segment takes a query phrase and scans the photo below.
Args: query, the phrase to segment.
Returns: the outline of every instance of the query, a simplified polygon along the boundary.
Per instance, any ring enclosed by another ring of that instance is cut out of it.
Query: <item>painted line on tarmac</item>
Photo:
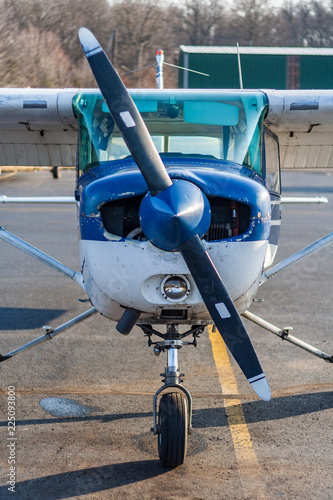
[[[233,394],[239,394],[236,380],[225,345],[218,331],[212,332],[212,326],[208,327],[209,336],[212,346],[213,355],[216,366],[223,395],[225,394],[224,405],[231,435],[233,442],[238,468],[243,490],[244,498],[251,499],[268,499],[267,491],[261,476],[262,472],[253,447],[252,440],[245,419],[242,406],[240,399],[228,399],[228,395]]]

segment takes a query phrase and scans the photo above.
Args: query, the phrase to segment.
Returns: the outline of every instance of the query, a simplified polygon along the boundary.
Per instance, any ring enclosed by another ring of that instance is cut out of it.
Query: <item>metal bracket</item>
[[[242,316],[261,327],[280,337],[281,339],[289,342],[318,357],[325,360],[326,362],[333,363],[333,357],[322,351],[299,339],[288,333],[294,329],[291,327],[286,327],[282,329],[279,328],[248,311],[245,311]]]
[[[152,335],[155,335],[161,338],[165,341],[171,340],[183,341],[181,340],[190,335],[193,335],[193,342],[183,342],[177,345],[183,346],[181,345],[190,345],[197,346],[197,338],[200,338],[200,334],[204,333],[205,325],[195,325],[191,327],[191,329],[183,333],[168,332],[164,334],[153,329],[151,325],[145,324],[137,324],[143,331],[146,336],[148,336],[148,346],[154,345],[163,346],[164,342],[153,342],[151,339]]]

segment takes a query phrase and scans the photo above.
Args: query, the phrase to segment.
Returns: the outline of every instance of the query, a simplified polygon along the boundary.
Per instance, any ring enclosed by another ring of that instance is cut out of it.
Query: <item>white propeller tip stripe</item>
[[[270,401],[271,397],[271,391],[265,375],[262,372],[262,374],[252,378],[248,380],[252,387],[256,393],[262,400],[266,401]]]
[[[95,37],[87,28],[81,27],[79,30],[78,34],[79,36],[80,42],[87,57],[89,57],[98,53],[102,51],[102,49],[100,45]]]

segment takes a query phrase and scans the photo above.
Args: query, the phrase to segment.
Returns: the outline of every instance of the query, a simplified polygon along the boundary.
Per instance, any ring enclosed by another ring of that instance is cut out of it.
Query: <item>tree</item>
[[[174,29],[177,30],[178,34],[182,39],[181,43],[193,45],[212,45],[215,41],[216,28],[221,24],[222,13],[223,9],[220,0],[187,0],[185,3],[185,9],[178,8]]]
[[[91,29],[105,49],[109,48],[112,34],[114,62],[120,73],[128,73],[122,76],[127,86],[155,87],[155,50],[161,48],[165,51],[166,62],[177,64],[175,53],[181,44],[204,45],[234,45],[238,42],[243,45],[290,46],[333,46],[333,0],[287,1],[281,9],[275,9],[265,0],[235,0],[231,8],[227,9],[220,0],[186,0],[180,4],[173,3],[157,4],[152,0],[115,0],[111,3],[106,0],[11,0],[0,0],[0,41],[1,45],[0,60],[0,86],[66,86],[81,87],[96,86],[78,39],[77,32],[81,25]],[[165,86],[174,87],[177,83],[177,70],[164,66]],[[141,66],[146,69],[136,71]]]
[[[290,0],[281,9],[277,18],[277,22],[278,30],[281,36],[278,38],[277,43],[283,46],[287,45],[292,46],[312,46],[316,47],[332,46],[333,38],[332,19],[333,21],[332,2],[331,8],[327,7],[321,2],[314,0],[309,3],[300,2],[294,5]]]
[[[122,0],[121,2],[114,5],[111,10],[112,28],[116,30],[118,67],[123,72],[135,71],[135,73],[128,74],[125,79],[130,83],[141,85],[148,75],[154,76],[155,70],[146,72],[136,70],[148,65],[154,64],[155,53],[159,45],[155,45],[159,35],[163,33],[165,18],[164,11],[151,0]]]
[[[267,0],[239,0],[231,10],[231,15],[228,27],[227,34],[230,45],[236,45],[237,41],[240,45],[271,46],[275,37],[275,17],[272,8]]]
[[[0,78],[0,85],[4,86],[35,87],[92,86],[94,81],[83,57],[78,63],[74,64],[69,54],[65,51],[60,36],[55,32],[44,27],[38,27],[36,19],[27,8],[36,7],[36,2],[13,1],[0,3],[0,41],[2,49],[0,53],[0,63],[1,67]],[[22,10],[18,9],[22,3]],[[43,25],[42,19],[38,21]]]
[[[332,10],[326,7],[322,2],[318,2],[317,0],[313,0],[310,5],[310,11],[309,16],[308,29],[306,34],[306,38],[308,46],[328,47],[332,46],[333,36],[333,30],[332,26],[333,16]]]

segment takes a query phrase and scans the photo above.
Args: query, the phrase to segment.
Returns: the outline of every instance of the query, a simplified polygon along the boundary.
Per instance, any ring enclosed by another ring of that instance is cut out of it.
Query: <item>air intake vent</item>
[[[140,227],[139,212],[140,204],[142,200],[142,196],[136,196],[138,197],[133,197],[116,200],[112,202],[107,203],[100,208],[101,216],[104,228],[111,234],[122,237],[140,240],[146,240],[146,238],[143,234]]]
[[[208,232],[207,233],[207,240],[209,241],[220,240],[231,237],[232,233],[231,224],[216,223],[212,223],[209,228]]]
[[[160,317],[161,319],[180,320],[187,320],[188,310],[186,309],[162,309],[161,312]]]
[[[239,235],[247,231],[250,221],[250,207],[244,204],[227,199],[216,197],[208,197],[211,208],[211,224],[204,238],[208,241],[217,241]]]

